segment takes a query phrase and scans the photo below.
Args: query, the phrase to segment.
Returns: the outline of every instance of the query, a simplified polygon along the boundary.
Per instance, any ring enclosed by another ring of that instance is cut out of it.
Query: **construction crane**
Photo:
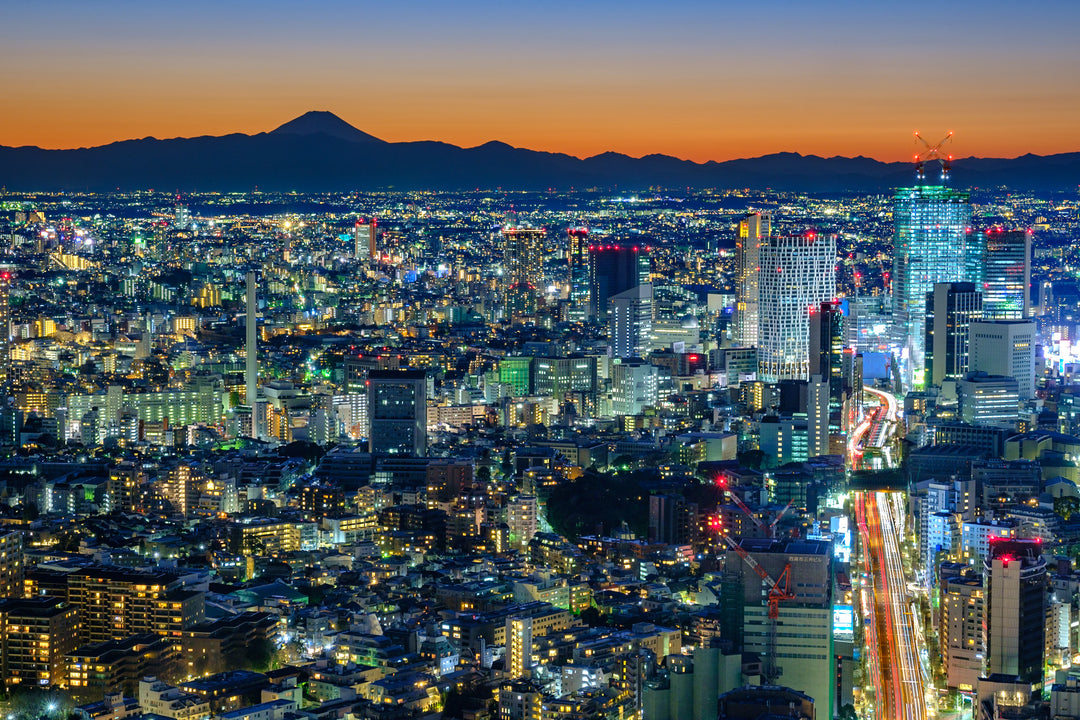
[[[735,505],[746,515],[750,518],[758,529],[762,532],[764,537],[771,538],[775,538],[775,533],[776,525],[793,505],[794,499],[791,500],[777,515],[769,525],[765,525],[742,500],[739,496],[729,489],[726,490],[728,496]]]
[[[775,537],[775,533],[776,527],[780,520],[785,516],[788,511],[794,504],[794,497],[787,504],[776,516],[769,525],[769,537]]]
[[[918,181],[925,180],[925,163],[937,161],[941,166],[941,178],[943,182],[949,178],[953,156],[941,154],[942,148],[953,136],[952,130],[940,141],[935,145],[931,145],[921,136],[919,132],[915,130],[914,135],[916,144],[922,143],[923,149],[915,154],[914,159]]]
[[[765,684],[773,684],[782,672],[776,663],[776,648],[777,622],[779,615],[779,603],[796,599],[790,588],[791,572],[791,565],[787,562],[778,580],[774,580],[751,555],[729,536],[724,533],[723,537],[727,545],[739,555],[755,572],[768,587],[767,602],[767,616],[769,623],[768,641],[765,664],[763,671]]]
[[[755,516],[751,509],[745,504],[740,497],[729,489],[726,489],[726,493],[733,503],[747,516],[748,516],[758,529],[762,532],[764,537],[770,537],[769,530],[761,520]]]

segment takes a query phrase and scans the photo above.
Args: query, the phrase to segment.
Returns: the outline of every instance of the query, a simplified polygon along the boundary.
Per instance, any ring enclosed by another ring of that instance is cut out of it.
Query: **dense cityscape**
[[[1080,718],[1080,465],[1080,283],[1080,196],[951,187],[947,162],[932,154],[894,194],[805,195],[765,191],[252,193],[19,193],[0,195],[0,381],[6,401],[0,411],[0,660],[8,718],[307,720],[430,718],[525,720],[733,718]]]

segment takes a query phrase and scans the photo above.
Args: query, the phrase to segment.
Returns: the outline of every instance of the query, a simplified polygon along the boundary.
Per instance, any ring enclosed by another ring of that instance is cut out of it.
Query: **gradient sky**
[[[329,110],[363,130],[391,141],[436,139],[470,147],[490,140],[583,156],[614,150],[637,156],[657,152],[698,160],[746,157],[781,151],[900,160],[911,158],[915,128],[936,140],[953,129],[955,155],[997,156],[1080,151],[1080,3],[1075,0],[954,2],[696,1],[579,0],[575,2],[434,0],[303,2],[297,0],[7,1],[0,10],[0,144],[57,148],[95,145],[133,137],[264,132],[310,109]]]

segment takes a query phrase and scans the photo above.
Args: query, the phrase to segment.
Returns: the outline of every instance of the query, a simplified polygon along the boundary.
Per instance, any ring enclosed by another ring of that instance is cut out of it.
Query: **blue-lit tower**
[[[894,197],[893,333],[894,340],[906,357],[906,379],[909,386],[920,387],[924,384],[926,298],[936,284],[967,281],[975,250],[969,226],[971,213],[970,194],[946,187],[950,162],[938,153],[943,142],[916,157],[917,183],[914,187],[898,189]],[[942,170],[939,184],[927,184],[924,169],[927,160],[940,161]]]

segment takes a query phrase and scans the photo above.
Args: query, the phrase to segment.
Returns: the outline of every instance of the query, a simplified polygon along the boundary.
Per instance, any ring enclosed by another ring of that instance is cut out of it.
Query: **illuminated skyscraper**
[[[366,258],[375,259],[378,253],[377,244],[377,223],[375,217],[368,220],[357,220],[354,226],[354,256],[357,260]]]
[[[613,357],[620,358],[642,357],[648,352],[652,326],[652,311],[653,289],[652,284],[643,284],[613,296],[609,300],[608,316],[610,340]]]
[[[845,389],[849,375],[845,363],[851,362],[852,357],[844,352],[844,319],[840,302],[836,300],[831,300],[811,308],[809,330],[809,375],[807,411],[808,421],[809,453],[813,456],[828,454],[830,434],[841,429],[846,394]]]
[[[838,410],[841,403],[844,384],[844,342],[843,315],[839,301],[831,300],[811,308],[809,331],[809,375],[820,375],[829,385],[829,405]]]
[[[11,378],[11,331],[9,297],[9,292],[11,280],[11,274],[5,271],[0,273],[0,392],[6,392]]]
[[[249,271],[246,276],[246,330],[245,393],[245,404],[254,408],[257,397],[258,367],[257,352],[257,320],[256,277],[254,272]]]
[[[179,230],[186,230],[191,224],[191,220],[190,211],[188,207],[180,203],[178,197],[176,207],[175,205],[174,225]]]
[[[962,377],[969,369],[969,329],[972,323],[981,319],[985,298],[977,291],[975,283],[962,282],[958,283],[937,283],[927,297],[925,353],[926,383],[939,387],[944,379]]]
[[[836,287],[836,236],[807,233],[799,236],[774,236],[763,239],[760,248],[759,319],[759,378],[767,382],[775,382],[782,379],[807,379],[809,375],[810,310],[834,298]]]
[[[1002,540],[991,543],[989,556],[984,561],[984,585],[986,592],[984,624],[987,672],[991,674],[1000,673],[1013,677],[1018,676],[1025,682],[1041,682],[1043,678],[1043,665],[1045,642],[1047,585],[1046,566],[1040,541],[1031,539]]]
[[[1020,399],[1025,400],[1033,397],[1035,393],[1035,367],[1036,324],[1033,320],[999,320],[995,321],[972,321],[969,328],[970,338],[969,369],[973,372],[982,372],[1014,378],[1017,382]]]
[[[568,228],[568,293],[570,305],[569,310],[570,319],[576,321],[584,321],[588,318],[589,294],[589,231],[585,228]]]
[[[650,262],[650,247],[626,242],[610,243],[589,245],[589,272],[590,316],[594,321],[607,322],[609,307],[609,300],[614,296],[650,282],[651,267]]]
[[[367,381],[370,428],[369,451],[374,454],[399,454],[421,456],[426,455],[427,431],[427,384],[426,373],[422,370],[373,370],[368,373]]]
[[[627,358],[614,361],[611,367],[612,397],[612,410],[615,415],[638,415],[647,407],[654,407],[658,401],[659,369],[645,360]]]
[[[1030,316],[1031,248],[1031,233],[1023,230],[1006,231],[992,228],[984,233],[981,245],[982,255],[983,318],[990,320],[1019,320]]]
[[[543,249],[546,232],[543,228],[504,228],[502,232],[504,247],[503,272],[503,282],[505,290],[507,313],[511,318],[532,315],[536,310],[536,297],[543,279]]]
[[[766,213],[749,213],[740,223],[736,249],[736,272],[735,343],[740,346],[749,347],[757,346],[759,314],[758,302],[759,292],[760,250],[762,239],[771,236],[771,216]]]
[[[926,298],[936,283],[964,281],[971,258],[969,245],[970,195],[941,186],[920,185],[898,190],[894,198],[894,251],[893,296],[894,338],[908,357],[908,381],[919,387],[923,384],[925,342]]]

